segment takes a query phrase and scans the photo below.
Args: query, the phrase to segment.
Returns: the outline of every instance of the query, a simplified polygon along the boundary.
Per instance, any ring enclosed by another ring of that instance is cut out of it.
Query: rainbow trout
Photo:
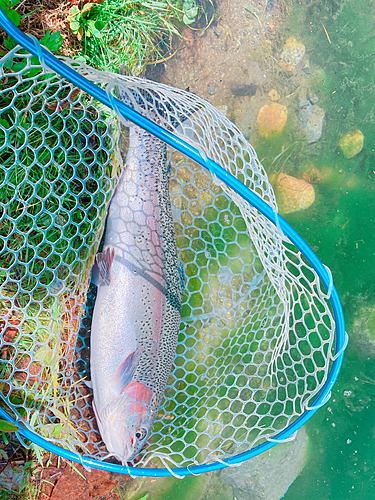
[[[126,164],[109,207],[103,252],[96,257],[98,291],[93,315],[91,335],[91,381],[94,399],[93,405],[101,435],[109,453],[125,464],[135,458],[146,443],[163,396],[174,358],[180,323],[180,314],[183,295],[183,273],[179,265],[169,191],[170,167],[167,162],[166,147],[164,143],[136,125],[130,128],[130,141]]]

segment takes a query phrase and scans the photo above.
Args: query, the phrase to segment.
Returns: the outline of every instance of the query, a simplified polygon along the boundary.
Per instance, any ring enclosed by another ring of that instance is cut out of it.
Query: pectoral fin
[[[102,252],[96,255],[96,263],[93,269],[92,274],[91,280],[94,284],[98,286],[109,285],[111,281],[111,269],[114,257],[114,249],[108,248]]]
[[[139,362],[143,350],[139,348],[134,351],[122,362],[117,371],[114,377],[114,381],[117,389],[119,393],[123,391],[126,386],[130,383],[132,379]]]

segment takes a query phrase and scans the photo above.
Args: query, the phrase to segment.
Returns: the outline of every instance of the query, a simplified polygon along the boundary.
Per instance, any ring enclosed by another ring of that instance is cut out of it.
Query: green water
[[[305,45],[313,72],[310,81],[310,90],[319,96],[319,104],[326,114],[322,138],[315,144],[308,146],[290,124],[278,139],[258,141],[254,146],[268,173],[283,172],[300,177],[305,165],[312,164],[319,169],[330,168],[332,173],[330,182],[315,185],[316,200],[309,210],[288,215],[286,219],[305,239],[321,259],[332,271],[336,287],[342,300],[350,341],[339,378],[334,388],[331,399],[306,425],[311,447],[308,462],[285,496],[286,500],[342,500],[346,499],[373,500],[375,495],[375,349],[364,349],[359,331],[353,331],[354,318],[359,317],[364,306],[375,306],[375,61],[375,1],[305,0],[301,2],[288,2],[290,15],[283,38],[294,36]],[[180,500],[221,498],[232,499],[230,492],[215,493],[209,489],[209,481],[198,478],[187,478],[182,481],[171,479],[157,481],[147,486],[148,498],[155,500],[176,498]],[[344,158],[338,145],[340,137],[353,128],[360,129],[365,138],[364,149],[350,160]],[[277,162],[273,160],[283,149],[290,148]],[[323,25],[326,29],[331,42],[327,38]]]
[[[353,331],[353,321],[364,305],[375,305],[375,223],[375,122],[373,111],[375,92],[375,3],[370,1],[347,1],[341,11],[334,2],[325,2],[320,12],[315,6],[299,12],[307,22],[313,24],[313,33],[309,29],[303,30],[305,46],[312,50],[311,59],[323,69],[326,78],[318,84],[318,93],[328,118],[319,147],[318,165],[331,165],[343,178],[351,174],[358,176],[359,184],[349,190],[341,180],[334,185],[321,187],[318,191],[318,204],[302,216],[290,216],[288,220],[316,251],[321,260],[331,268],[335,283],[343,303],[350,341],[340,375],[329,403],[317,413],[307,425],[312,447],[311,459],[284,498],[291,500],[320,499],[373,499],[375,495],[375,424],[374,419],[375,401],[375,371],[374,354],[360,347],[359,331]],[[339,138],[352,127],[360,129],[365,137],[364,149],[352,159],[344,159],[337,145]],[[324,24],[331,39],[331,45],[319,26],[319,22]],[[316,36],[315,27],[321,36]]]

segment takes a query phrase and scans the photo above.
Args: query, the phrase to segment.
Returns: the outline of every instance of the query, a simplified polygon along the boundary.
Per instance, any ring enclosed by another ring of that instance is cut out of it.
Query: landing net
[[[90,283],[90,273],[103,233],[107,209],[126,158],[127,134],[124,119],[46,67],[18,46],[0,61],[0,379],[1,406],[15,420],[39,436],[82,457],[104,460],[107,454],[95,420],[91,391],[83,382],[89,379],[90,325],[96,290]],[[335,341],[335,325],[327,292],[313,267],[282,231],[214,175],[175,150],[167,148],[172,172],[170,188],[178,251],[185,273],[185,292],[177,353],[165,393],[148,445],[136,461],[136,467],[189,466],[217,461],[249,450],[287,428],[308,409],[328,378]],[[255,153],[240,131],[208,102],[188,92],[138,78],[99,72],[69,59],[60,59],[117,98],[119,85],[134,109],[179,137],[222,166],[277,211],[276,199],[266,174]]]

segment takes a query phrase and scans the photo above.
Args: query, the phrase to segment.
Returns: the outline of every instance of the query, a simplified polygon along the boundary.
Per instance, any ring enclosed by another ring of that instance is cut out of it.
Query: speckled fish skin
[[[100,432],[109,453],[125,463],[135,458],[146,442],[161,402],[172,366],[178,337],[183,292],[179,268],[169,190],[170,168],[166,160],[166,144],[135,125],[130,130],[130,140],[127,162],[110,205],[103,251],[114,248],[110,285],[99,286],[93,316],[91,336],[91,374],[94,399],[94,407]],[[117,374],[125,359],[134,351],[138,354],[139,360],[131,381],[125,388],[119,387]]]

